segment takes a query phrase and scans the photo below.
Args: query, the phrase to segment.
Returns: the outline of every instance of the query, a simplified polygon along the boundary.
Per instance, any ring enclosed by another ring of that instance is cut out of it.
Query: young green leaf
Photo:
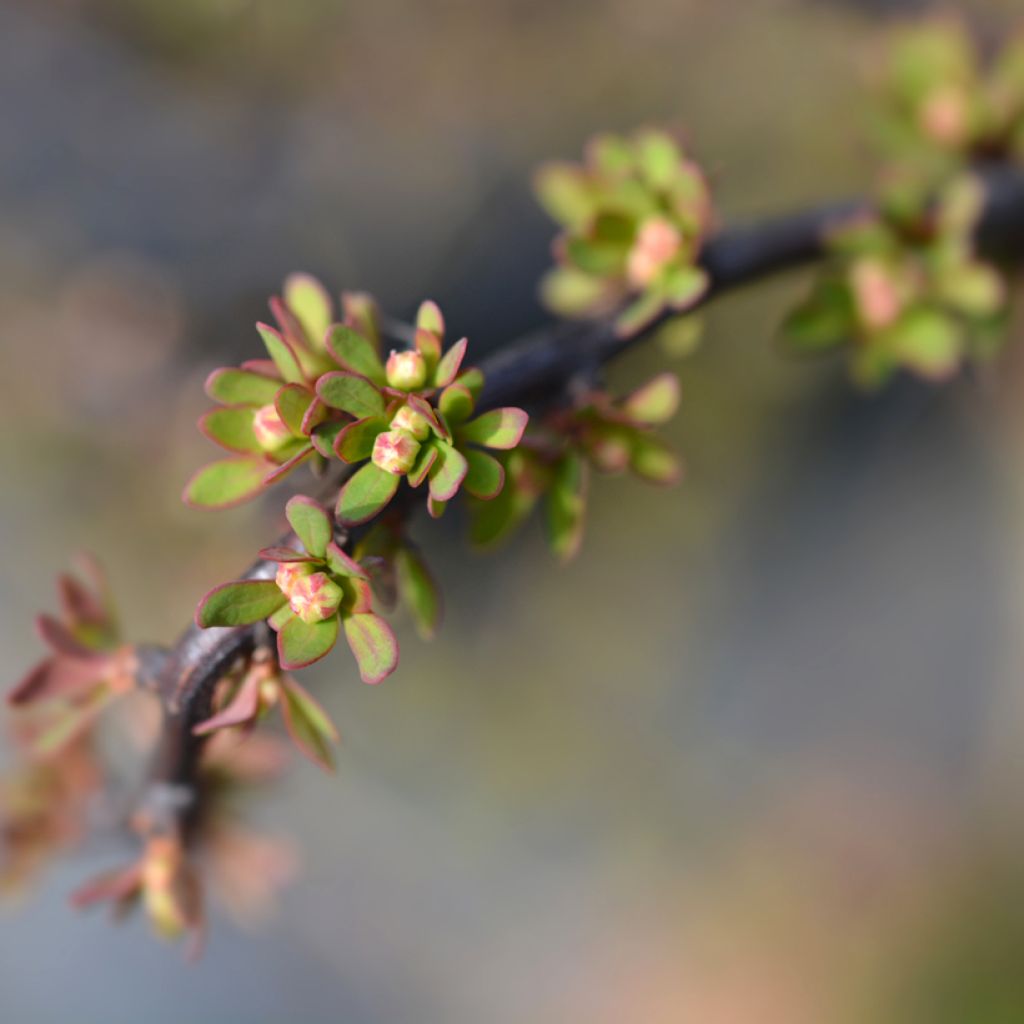
[[[330,745],[339,741],[338,730],[321,705],[302,687],[292,679],[284,679],[281,684],[282,698],[282,710],[287,731],[302,753],[324,770],[333,771],[334,765]]]
[[[555,554],[564,562],[572,559],[579,550],[583,534],[587,472],[585,463],[577,455],[567,455],[558,463],[546,504],[546,520],[549,542]]]
[[[468,467],[463,483],[465,490],[473,496],[483,500],[493,499],[501,492],[505,479],[504,467],[492,456],[477,449],[468,449],[464,452]]]
[[[317,393],[327,405],[345,412],[358,419],[384,416],[385,404],[382,394],[369,380],[356,374],[344,371],[336,371],[323,375],[317,383]]]
[[[528,421],[528,416],[523,410],[516,408],[500,408],[488,412],[461,426],[458,431],[459,441],[466,441],[495,449],[507,450],[515,448],[519,443]]]
[[[273,580],[245,580],[221,584],[203,597],[195,613],[195,623],[202,629],[216,626],[233,627],[253,624],[269,617],[287,603],[287,599]]]
[[[464,455],[452,446],[442,441],[437,441],[435,445],[437,456],[429,472],[429,486],[430,496],[436,501],[447,502],[456,494],[468,470],[468,464]]]
[[[303,435],[303,421],[306,414],[313,402],[315,396],[305,387],[298,384],[288,384],[279,389],[275,399],[275,406],[280,417],[293,435]]]
[[[256,407],[272,403],[278,389],[281,385],[280,381],[253,372],[232,368],[220,368],[210,373],[205,383],[205,391],[210,398],[224,405]]]
[[[434,387],[445,387],[456,379],[468,345],[468,339],[462,338],[448,350],[438,364],[434,376]]]
[[[285,382],[292,383],[303,383],[305,379],[301,366],[295,353],[277,330],[263,323],[258,323],[257,329],[274,364]]]
[[[226,508],[250,499],[263,489],[268,471],[272,469],[273,463],[261,457],[249,456],[216,461],[201,468],[188,482],[183,493],[183,499],[187,504],[197,507],[212,509]]]
[[[346,483],[340,491],[336,512],[338,520],[344,525],[357,525],[372,518],[388,504],[398,488],[401,478],[382,469],[371,462],[360,468]]]
[[[313,276],[305,273],[293,273],[286,278],[283,291],[284,298],[288,307],[300,323],[309,342],[315,348],[322,349],[324,345],[325,335],[332,319],[332,300],[323,285]]]
[[[329,515],[325,509],[314,500],[304,496],[298,495],[291,498],[286,505],[286,517],[292,529],[299,538],[308,553],[319,558],[325,557],[327,547],[333,536],[333,528]]]
[[[384,367],[374,344],[351,326],[339,325],[332,326],[328,339],[328,346],[339,363],[346,369],[367,378],[377,385],[383,385],[385,381]]]
[[[623,404],[623,412],[635,422],[651,425],[664,423],[671,419],[679,405],[680,391],[678,378],[674,373],[669,372],[660,374],[631,394]]]
[[[398,588],[402,601],[409,610],[419,635],[425,640],[433,639],[439,625],[442,611],[441,598],[437,585],[427,567],[417,552],[407,546],[402,546],[395,555],[395,562]]]
[[[198,423],[199,429],[206,437],[230,451],[240,454],[261,454],[263,450],[257,439],[253,430],[254,413],[251,408],[219,408],[210,410],[201,417]]]
[[[339,630],[339,617],[335,615],[324,620],[313,623],[307,623],[297,616],[291,617],[280,629],[277,636],[278,655],[281,668],[291,670],[302,668],[324,657],[335,645]]]
[[[384,620],[372,613],[347,616],[344,621],[344,628],[347,641],[357,662],[362,680],[369,684],[378,684],[397,668],[399,654],[397,641],[391,628]]]
[[[346,463],[356,463],[370,457],[377,436],[388,429],[388,420],[383,417],[372,417],[354,421],[345,425],[336,436],[333,448],[334,453]]]

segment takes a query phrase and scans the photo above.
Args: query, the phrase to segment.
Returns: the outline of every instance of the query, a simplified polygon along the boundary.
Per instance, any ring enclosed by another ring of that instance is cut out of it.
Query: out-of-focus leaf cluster
[[[709,286],[708,274],[697,264],[701,248],[713,222],[709,188],[701,169],[685,156],[678,143],[664,131],[643,130],[628,138],[609,134],[595,137],[588,145],[582,165],[556,161],[540,168],[534,185],[542,205],[563,228],[553,247],[558,265],[545,276],[541,291],[547,305],[559,315],[589,317],[617,311],[616,328],[626,336],[640,330],[666,310],[685,311],[701,298]]]

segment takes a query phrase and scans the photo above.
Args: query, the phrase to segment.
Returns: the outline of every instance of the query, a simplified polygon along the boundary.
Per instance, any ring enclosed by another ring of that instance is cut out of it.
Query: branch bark
[[[215,684],[241,659],[248,658],[258,646],[271,642],[268,627],[262,623],[251,627],[201,629],[191,624],[167,653],[151,682],[164,699],[165,717],[140,816],[145,834],[182,828],[197,806],[196,770],[203,743],[191,730],[210,713]],[[481,364],[487,381],[479,404],[481,409],[514,404],[541,411],[562,399],[573,377],[603,365],[644,340],[658,325],[658,321],[632,337],[619,336],[611,319],[557,323],[541,329],[502,349]],[[701,260],[713,284],[702,303],[728,290],[816,261],[825,254],[828,235],[836,226],[870,206],[861,200],[827,204],[721,231],[705,245]],[[988,254],[1015,261],[1024,260],[1024,171],[997,164],[978,170],[986,187],[986,202],[978,234],[980,247]],[[258,560],[245,574],[245,579],[273,578],[276,564]],[[340,531],[338,541],[349,548],[365,530]],[[344,476],[344,469],[326,481],[326,491],[336,491]],[[285,544],[295,540],[289,534],[279,542]]]

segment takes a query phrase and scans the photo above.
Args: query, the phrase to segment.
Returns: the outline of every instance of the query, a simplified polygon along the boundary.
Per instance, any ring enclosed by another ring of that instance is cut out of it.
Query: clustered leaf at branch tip
[[[622,399],[597,386],[597,359],[561,375],[562,391],[529,422],[521,408],[478,409],[486,382],[480,369],[464,368],[466,338],[445,350],[443,317],[434,302],[421,304],[410,343],[385,354],[376,303],[364,293],[342,293],[339,315],[326,289],[308,274],[293,274],[270,305],[276,326],[257,325],[268,357],[212,372],[205,389],[217,406],[201,417],[199,428],[230,455],[200,469],[184,490],[188,504],[221,509],[256,496],[305,463],[320,477],[334,464],[332,508],[299,494],[284,507],[292,537],[260,552],[259,572],[210,590],[194,613],[198,629],[225,627],[224,660],[191,664],[189,633],[172,652],[121,643],[105,582],[93,564],[85,565],[93,586],[60,577],[61,617],[39,616],[38,630],[51,652],[10,693],[14,738],[26,765],[0,788],[0,888],[25,883],[55,851],[81,841],[88,804],[107,784],[94,729],[102,711],[112,707],[146,750],[159,738],[120,698],[140,691],[163,699],[162,743],[189,760],[183,775],[155,764],[149,795],[130,822],[144,849],[136,862],[91,881],[74,895],[77,906],[108,902],[118,916],[139,904],[163,936],[190,935],[197,951],[204,931],[204,872],[242,915],[264,906],[294,871],[294,855],[275,840],[249,835],[231,817],[228,798],[242,786],[271,781],[282,767],[282,746],[255,726],[279,707],[287,732],[304,756],[329,769],[339,732],[318,702],[287,673],[322,659],[343,635],[365,683],[382,682],[399,664],[396,636],[379,612],[402,602],[423,638],[433,637],[441,618],[441,596],[422,555],[407,535],[408,498],[424,487],[429,515],[439,517],[461,489],[468,497],[472,541],[484,547],[510,536],[539,505],[552,549],[564,561],[580,550],[590,475],[626,472],[663,485],[681,477],[681,462],[655,433],[677,410],[681,388],[675,374],[662,373]],[[789,343],[803,353],[847,347],[854,379],[873,387],[903,368],[935,381],[995,352],[1009,294],[1005,277],[975,253],[975,231],[984,196],[969,170],[980,159],[1010,161],[1024,157],[1024,36],[987,65],[978,59],[962,27],[945,19],[900,36],[883,73],[877,126],[888,156],[875,199],[825,240],[826,260],[809,297],[784,323]],[[667,133],[648,129],[628,138],[604,134],[590,143],[582,164],[550,163],[537,174],[538,197],[562,227],[542,293],[556,313],[593,319],[600,337],[633,338],[658,320],[689,350],[696,322],[683,314],[708,294],[712,281],[702,261],[715,219],[706,177]],[[172,698],[181,670],[196,671],[204,683],[179,707]],[[805,248],[821,253],[820,228]]]

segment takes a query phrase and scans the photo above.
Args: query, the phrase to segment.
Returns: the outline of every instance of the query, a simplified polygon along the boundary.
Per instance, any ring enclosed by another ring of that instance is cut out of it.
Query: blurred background
[[[102,841],[48,874],[42,887],[0,914],[0,1018],[14,1023],[121,1022],[420,1024],[992,1022],[1024,1021],[1024,823],[1018,779],[1024,763],[1024,357],[1011,349],[993,376],[933,390],[902,383],[873,398],[853,392],[839,363],[789,361],[776,350],[776,322],[807,284],[799,274],[748,289],[709,309],[701,348],[679,365],[685,404],[670,432],[689,465],[685,485],[665,492],[628,480],[598,481],[583,557],[559,570],[533,528],[496,557],[468,553],[457,519],[417,524],[447,595],[447,625],[430,647],[399,620],[404,665],[383,687],[363,687],[341,654],[305,674],[344,734],[335,779],[297,762],[283,784],[247,808],[250,820],[301,842],[304,869],[274,916],[245,931],[215,908],[210,950],[196,970],[142,932],[68,910],[67,891],[125,854]],[[530,170],[545,157],[575,157],[591,132],[664,122],[681,127],[713,175],[721,212],[731,221],[864,189],[873,163],[862,142],[863,67],[886,24],[925,5],[875,2],[413,0],[3,0],[0,4],[0,544],[0,639],[12,681],[39,653],[30,622],[73,550],[95,550],[109,567],[131,637],[171,641],[209,585],[231,577],[275,529],[279,499],[215,516],[180,506],[183,480],[214,451],[194,430],[207,371],[257,352],[254,324],[289,270],[311,270],[333,288],[368,288],[400,316],[430,295],[479,355],[545,320],[534,294],[553,230],[530,196]],[[959,5],[992,34],[1021,14],[1019,0]],[[651,347],[617,365],[611,381],[624,389],[666,361]]]

